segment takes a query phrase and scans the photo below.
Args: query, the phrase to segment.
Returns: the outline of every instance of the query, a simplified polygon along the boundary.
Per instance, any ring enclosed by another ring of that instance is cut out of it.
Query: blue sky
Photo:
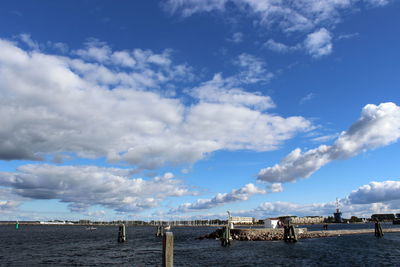
[[[400,188],[398,165],[400,129],[399,85],[400,57],[399,0],[303,0],[299,1],[245,0],[174,0],[152,1],[29,1],[1,1],[0,8],[0,213],[3,220],[26,219],[38,220],[87,218],[95,220],[130,219],[173,219],[225,217],[226,209],[235,214],[261,218],[279,215],[331,215],[338,197],[345,215],[367,216],[379,212],[399,212]]]

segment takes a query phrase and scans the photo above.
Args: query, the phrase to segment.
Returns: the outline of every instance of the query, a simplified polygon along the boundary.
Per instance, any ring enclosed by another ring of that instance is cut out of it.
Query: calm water
[[[221,247],[219,242],[214,240],[196,240],[195,238],[213,231],[211,227],[199,227],[195,228],[182,227],[173,229],[175,239],[174,266],[400,266],[400,233],[388,233],[382,238],[375,238],[372,234],[301,240],[294,244],[287,244],[282,241],[255,241],[251,242],[235,241],[231,247]],[[14,226],[0,226],[0,266],[80,266],[160,266],[162,254],[162,239],[154,236],[155,227],[127,227],[127,243],[117,244],[118,227],[105,226],[93,231],[86,230],[81,226],[28,226],[20,225],[20,229],[15,231]],[[344,229],[374,227],[371,225],[331,225],[330,229]],[[312,229],[321,230],[322,226],[311,226]],[[387,224],[382,227],[392,227]]]

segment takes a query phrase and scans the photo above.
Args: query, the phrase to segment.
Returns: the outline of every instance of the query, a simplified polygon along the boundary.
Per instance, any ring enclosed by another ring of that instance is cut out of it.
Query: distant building
[[[323,223],[324,221],[324,217],[320,216],[307,216],[303,217],[296,217],[292,218],[291,223],[296,224],[316,224]]]
[[[78,223],[81,224],[89,224],[92,222],[89,220],[81,219],[81,221],[80,219]]]
[[[334,218],[335,223],[341,223],[343,222],[342,215],[342,214],[339,209],[336,209],[336,211],[334,214],[333,212]]]
[[[385,221],[391,221],[395,219],[395,215],[393,214],[375,214],[371,215],[371,217],[372,220]]]
[[[342,212],[340,212],[339,206],[339,202],[337,197],[336,199],[336,212],[333,213],[334,217],[335,224],[336,223],[342,223],[343,221],[342,216]]]
[[[291,216],[282,216],[278,218],[281,222],[285,224],[289,221],[293,224],[316,224],[323,223],[324,221],[324,217],[320,216],[307,216],[303,217]]]
[[[42,221],[38,222],[41,224],[52,225],[63,225],[68,224],[72,224],[74,223],[70,222],[55,220],[57,221]]]
[[[270,228],[274,229],[278,228],[279,220],[280,222],[279,218],[268,218],[264,220],[264,227],[266,228]]]
[[[253,218],[251,217],[243,217],[231,216],[231,223],[236,224],[253,224]]]

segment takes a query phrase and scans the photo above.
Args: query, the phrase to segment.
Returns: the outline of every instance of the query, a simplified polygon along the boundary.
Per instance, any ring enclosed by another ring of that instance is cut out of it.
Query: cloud
[[[367,3],[373,6],[384,6],[394,1],[392,0],[365,0]]]
[[[240,106],[253,108],[257,110],[264,110],[269,109],[275,107],[275,105],[270,97],[261,95],[261,93],[253,93],[247,92],[240,88],[235,88],[236,82],[230,78],[224,79],[221,74],[216,74],[212,80],[203,83],[198,87],[192,88],[189,94],[203,102],[214,103],[229,104],[235,106]]]
[[[60,42],[55,42],[47,41],[46,45],[51,48],[64,54],[68,52],[69,50],[69,46],[67,44]]]
[[[79,49],[73,52],[84,59],[97,61],[100,62],[106,62],[109,58],[111,54],[111,48],[103,42],[101,42],[96,39],[93,39],[88,41],[85,45],[86,45],[85,49]]]
[[[304,42],[305,49],[307,50],[310,55],[316,58],[330,54],[332,51],[332,37],[330,32],[324,28],[322,28],[317,31],[314,32],[307,35],[307,37]]]
[[[240,67],[241,71],[238,76],[238,80],[239,78],[241,83],[250,84],[261,82],[269,81],[274,75],[270,72],[267,71],[265,67],[265,63],[260,59],[250,54],[242,53],[238,57],[234,62],[234,64]]]
[[[268,41],[264,43],[264,47],[269,48],[267,49],[271,50],[275,52],[282,53],[294,52],[293,51],[299,50],[303,47],[299,44],[295,45],[296,46],[291,46],[278,42],[275,41],[271,39],[268,40]]]
[[[335,203],[322,203],[304,204],[300,204],[289,202],[283,202],[280,201],[276,202],[267,202],[261,203],[258,207],[248,213],[258,214],[256,215],[260,218],[280,216],[290,215],[299,216],[313,216],[332,214],[335,208]]]
[[[312,100],[315,96],[315,94],[311,93],[310,93],[305,96],[306,97],[301,98],[299,103],[302,104],[303,104],[308,101]]]
[[[346,197],[339,200],[339,204],[344,217],[356,216],[367,217],[374,213],[399,213],[400,197],[400,181],[392,181],[377,182],[371,182],[354,190]],[[262,203],[254,209],[249,211],[241,211],[241,214],[251,214],[259,216],[261,218],[287,215],[304,216],[312,215],[319,216],[332,216],[336,208],[336,203],[334,202],[323,203],[301,204],[289,202],[268,202]]]
[[[302,117],[282,117],[263,112],[274,105],[271,99],[258,93],[245,92],[243,88],[237,86],[248,82],[261,81],[268,75],[257,60],[247,54],[240,60],[240,74],[224,79],[216,75],[213,80],[202,84],[193,90],[191,105],[186,105],[183,99],[164,96],[168,90],[163,89],[176,86],[193,78],[191,68],[185,64],[173,64],[170,49],[158,54],[148,50],[115,51],[105,47],[103,52],[82,52],[69,57],[52,55],[37,51],[25,51],[13,43],[0,39],[0,122],[0,160],[41,160],[52,157],[58,161],[63,157],[97,158],[104,157],[110,162],[126,162],[140,169],[152,169],[168,164],[194,163],[210,153],[222,149],[234,150],[245,149],[264,151],[276,149],[283,142],[301,131],[308,131],[312,124]],[[205,95],[202,90],[210,94]]]
[[[290,46],[270,40],[265,43],[266,47],[277,52],[284,53],[305,48],[310,55],[317,58],[318,57],[330,54],[332,51],[332,35],[326,28],[333,29],[342,19],[342,14],[349,10],[355,10],[364,7],[375,7],[384,6],[393,1],[386,0],[361,0],[357,1],[349,0],[316,0],[312,1],[308,0],[286,1],[260,0],[210,0],[206,1],[192,0],[185,1],[179,0],[169,0],[163,5],[171,14],[178,13],[185,17],[198,13],[202,13],[215,11],[220,12],[230,12],[234,9],[244,13],[256,21],[253,24],[264,29],[277,29],[288,35],[294,32],[298,32],[307,34],[304,42],[300,42],[294,46]]]
[[[30,48],[35,50],[39,50],[39,44],[37,42],[33,41],[30,34],[24,33],[18,36],[20,40],[24,43]]]
[[[259,194],[266,194],[266,191],[257,187],[253,184],[250,183],[239,189],[235,189],[228,193],[219,193],[212,198],[206,199],[199,199],[192,203],[185,203],[176,208],[170,210],[169,213],[174,214],[174,213],[191,212],[202,210],[209,209],[229,203],[248,200],[252,195]]]
[[[164,6],[170,13],[180,13],[183,17],[187,17],[196,13],[213,12],[211,11],[228,12],[234,7],[250,16],[256,17],[258,25],[269,28],[276,27],[285,32],[301,31],[299,32],[309,31],[321,26],[335,25],[341,21],[341,13],[359,6],[364,3],[368,6],[384,6],[393,1],[386,0],[365,0],[361,1],[343,0],[317,0],[313,1],[305,0],[292,1],[250,0],[209,0],[205,1],[193,0],[184,1],[180,0],[168,0]],[[226,8],[229,4],[231,8]]]
[[[180,12],[183,17],[188,17],[196,13],[201,12],[209,12],[215,10],[225,10],[225,5],[229,0],[201,0],[203,1],[195,0],[188,0],[184,1],[180,0],[170,0],[164,4],[164,8],[171,13]]]
[[[289,182],[294,181],[300,178],[307,178],[324,165],[334,160],[345,159],[355,156],[364,151],[387,145],[396,141],[400,138],[400,107],[393,103],[388,102],[378,105],[368,104],[362,109],[361,116],[347,131],[341,133],[332,146],[322,145],[314,149],[309,150],[303,153],[299,148],[294,150],[282,160],[280,164],[260,170],[257,179],[268,182]]]
[[[9,200],[5,201],[1,201],[0,199],[0,212],[9,212],[15,210],[16,210],[16,208],[20,206],[21,203],[19,202]]]
[[[357,33],[350,33],[348,34],[342,34],[337,37],[337,40],[342,40],[351,39],[359,36],[361,34]]]
[[[233,33],[232,37],[227,40],[234,43],[241,43],[243,40],[244,36],[242,32],[237,32]]]
[[[324,135],[316,137],[311,139],[313,141],[311,142],[319,143],[326,142],[334,139],[338,137],[338,134],[332,134],[330,135]]]
[[[98,210],[96,211],[91,211],[87,212],[87,214],[86,215],[90,217],[101,218],[103,218],[106,214],[107,213],[103,210]]]
[[[385,181],[383,182],[370,182],[369,184],[361,186],[356,190],[352,191],[348,198],[350,203],[357,204],[367,204],[372,203],[385,202],[395,200],[400,200],[400,181]]]
[[[272,193],[276,193],[284,191],[283,190],[283,188],[281,183],[274,183],[270,185],[270,189]]]
[[[163,200],[168,197],[175,196],[181,196],[191,194],[181,181],[174,179],[172,173],[167,173],[149,180],[145,180],[140,178],[134,179],[130,178],[131,174],[129,169],[112,168],[106,168],[94,166],[56,166],[44,164],[42,165],[25,165],[18,167],[17,171],[13,172],[0,172],[0,186],[11,189],[14,195],[31,199],[54,199],[62,202],[69,203],[70,210],[76,212],[86,212],[89,207],[95,205],[99,205],[122,212],[140,211],[157,206]]]

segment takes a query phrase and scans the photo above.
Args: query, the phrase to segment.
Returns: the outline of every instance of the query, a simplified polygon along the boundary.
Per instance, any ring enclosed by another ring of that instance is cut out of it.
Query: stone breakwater
[[[266,229],[231,229],[231,236],[233,240],[248,241],[264,241],[279,240],[283,240],[283,229]],[[305,228],[297,228],[295,229],[298,239],[315,238],[328,237],[345,235],[364,234],[374,234],[374,229],[343,230],[312,231],[309,231]],[[198,238],[200,239],[218,239],[222,236],[223,230],[218,228],[217,230],[211,233]],[[393,228],[391,229],[384,229],[383,231],[384,233],[393,232],[400,232],[400,228]]]

